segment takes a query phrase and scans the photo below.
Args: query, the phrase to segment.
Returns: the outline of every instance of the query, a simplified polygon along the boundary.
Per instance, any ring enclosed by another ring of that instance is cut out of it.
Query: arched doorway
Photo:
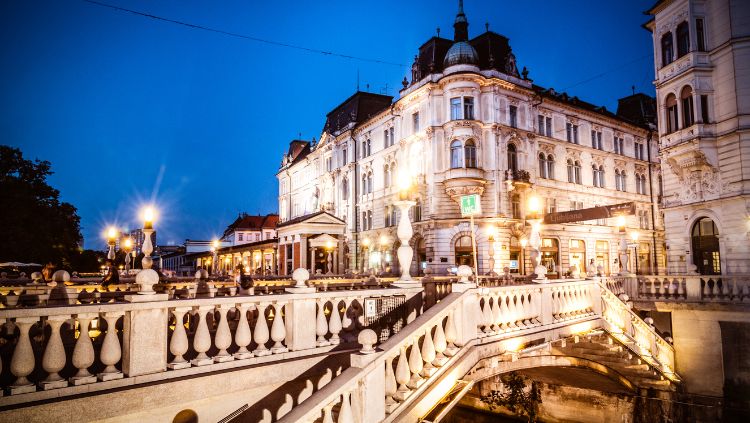
[[[705,275],[712,275],[721,274],[719,239],[718,237],[719,233],[715,223],[709,217],[704,217],[696,221],[691,232],[691,242],[693,262],[697,267],[699,273]]]
[[[456,266],[465,265],[472,267],[474,266],[472,245],[472,241],[470,236],[465,235],[458,238],[455,243],[455,262]]]

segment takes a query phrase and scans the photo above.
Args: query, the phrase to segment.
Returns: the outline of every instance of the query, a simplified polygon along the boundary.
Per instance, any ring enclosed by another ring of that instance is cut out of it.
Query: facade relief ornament
[[[678,190],[675,196],[678,202],[685,203],[710,200],[718,197],[724,190],[723,184],[718,169],[709,163],[704,153],[699,150],[691,150],[691,151],[670,157],[666,161],[671,170],[677,177],[682,189]]]
[[[566,156],[571,159],[580,161],[581,159],[581,151],[579,150],[574,149],[570,148],[566,148]]]
[[[475,194],[482,195],[484,191],[484,185],[469,185],[467,186],[458,186],[446,187],[446,194],[454,200],[458,201],[461,196]]]
[[[546,143],[540,142],[538,148],[540,152],[544,152],[546,154],[554,154],[554,146]]]

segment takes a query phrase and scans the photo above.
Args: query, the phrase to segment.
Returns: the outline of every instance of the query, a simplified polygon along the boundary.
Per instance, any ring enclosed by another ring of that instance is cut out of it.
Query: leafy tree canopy
[[[0,261],[34,262],[44,264],[51,262],[61,267],[70,269],[73,262],[77,260],[81,252],[80,245],[82,239],[80,228],[80,219],[74,206],[66,202],[59,202],[59,191],[51,187],[47,182],[47,177],[52,174],[50,161],[26,160],[19,149],[0,144],[0,213],[0,227],[5,235],[0,245]]]

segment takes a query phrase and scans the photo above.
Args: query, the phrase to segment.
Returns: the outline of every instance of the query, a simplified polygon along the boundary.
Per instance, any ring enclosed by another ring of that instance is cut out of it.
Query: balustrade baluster
[[[227,349],[231,346],[232,340],[231,332],[229,326],[227,316],[229,310],[231,306],[227,304],[221,304],[216,306],[216,309],[219,313],[219,321],[215,335],[214,344],[219,351],[216,356],[213,357],[214,362],[218,363],[221,362],[226,362],[234,360],[234,357],[227,352]]]
[[[337,421],[337,423],[354,423],[354,418],[350,401],[350,395],[349,391],[342,394],[342,400]]]
[[[199,320],[194,336],[193,343],[193,348],[199,354],[190,362],[194,366],[201,366],[211,364],[214,362],[206,353],[211,347],[211,339],[207,321],[207,315],[209,311],[213,311],[215,307],[209,306],[200,306],[192,308],[198,316]]]
[[[267,319],[264,312],[269,305],[268,303],[259,303],[257,307],[258,313],[254,329],[253,337],[257,343],[257,347],[254,352],[254,355],[259,357],[262,356],[270,355],[271,351],[265,345],[270,339]]]
[[[729,278],[721,278],[721,295],[722,299],[728,299],[730,295],[729,284],[727,280]]]
[[[522,294],[523,304],[523,308],[522,317],[526,326],[534,326],[533,315],[533,311],[531,303],[532,299],[531,293],[528,291],[524,291]]]
[[[172,310],[175,317],[175,325],[170,342],[170,352],[176,357],[166,366],[171,369],[180,369],[190,367],[190,363],[183,358],[184,354],[188,351],[189,345],[188,339],[183,321],[184,316],[191,308],[184,307],[180,308],[179,307]]]
[[[517,291],[511,292],[509,297],[510,313],[510,325],[514,330],[521,329],[522,324],[521,320],[521,310],[520,297]]]
[[[270,351],[275,354],[289,352],[288,348],[283,345],[283,342],[286,336],[286,330],[283,319],[282,310],[283,305],[278,303],[274,303],[275,314],[271,329],[271,340],[275,342]]]
[[[423,378],[419,375],[423,368],[423,363],[418,341],[418,337],[414,337],[413,341],[409,356],[408,365],[409,363],[409,369],[411,372],[411,377],[407,386],[412,389],[417,389],[423,382]]]
[[[398,404],[393,397],[397,392],[397,388],[398,388],[393,368],[393,358],[395,357],[391,357],[386,360],[385,377],[385,403],[386,413],[390,414],[395,408]]]
[[[35,367],[35,358],[29,334],[30,328],[39,321],[37,318],[17,318],[15,324],[19,329],[19,336],[13,354],[10,365],[10,371],[16,378],[15,382],[11,385],[10,392],[11,395],[33,392],[37,391],[35,385],[28,380],[27,376],[32,373]]]
[[[457,331],[455,325],[452,309],[448,314],[445,329],[446,342],[448,343],[448,347],[446,349],[444,354],[449,357],[453,357],[458,350],[456,345],[457,335]]]
[[[732,279],[731,299],[736,302],[739,298],[739,293],[737,283],[737,277],[733,278]]]
[[[349,316],[349,312],[350,306],[353,300],[352,298],[344,298],[344,310],[342,318],[342,330],[346,331],[350,331],[354,329],[354,323]]]
[[[508,306],[508,297],[507,292],[502,292],[500,295],[500,329],[503,331],[508,331],[510,328],[510,310]]]
[[[334,423],[332,415],[332,409],[334,405],[333,404],[329,404],[323,408],[323,418],[322,423]]]
[[[396,381],[399,385],[396,393],[393,397],[396,401],[402,402],[409,396],[410,390],[407,385],[410,380],[410,373],[408,361],[406,355],[406,346],[402,346],[400,350],[395,376]]]
[[[67,316],[49,316],[46,323],[50,326],[50,336],[43,355],[42,364],[43,368],[48,374],[45,380],[38,385],[45,390],[60,388],[68,386],[68,382],[60,376],[58,372],[64,368],[66,364],[66,355],[60,332],[61,326],[68,320]]]
[[[106,312],[101,314],[107,324],[107,331],[102,346],[100,354],[100,361],[107,367],[97,376],[100,381],[105,381],[119,379],[123,378],[123,373],[116,368],[116,365],[120,360],[122,356],[122,351],[117,332],[116,326],[118,319],[124,315],[124,312]]]
[[[425,363],[422,370],[421,375],[426,378],[432,376],[437,369],[432,364],[436,357],[436,352],[432,337],[431,329],[427,329],[422,346],[421,351],[422,358]]]
[[[500,299],[500,295],[495,295],[490,298],[492,298],[491,313],[492,331],[498,333],[500,332],[500,305],[499,303]],[[439,328],[442,325],[438,325]]]
[[[445,334],[443,328],[443,324],[442,320],[438,322],[436,327],[434,336],[433,341],[434,349],[435,347],[436,356],[432,363],[435,367],[442,367],[448,360],[444,354],[447,348],[447,342]]]
[[[237,304],[236,308],[239,314],[239,318],[235,334],[235,342],[239,348],[233,355],[236,360],[240,360],[253,357],[253,353],[248,350],[247,348],[252,341],[251,331],[247,317],[247,313],[251,305],[247,303]]]
[[[74,385],[82,385],[96,382],[96,377],[87,370],[94,362],[95,358],[95,354],[91,338],[89,336],[89,326],[92,320],[97,317],[97,314],[92,313],[78,314],[79,329],[78,338],[75,345],[72,357],[73,365],[79,370],[69,381]]]
[[[329,340],[330,344],[334,345],[338,345],[341,341],[339,334],[342,329],[342,322],[338,306],[339,300],[334,299],[330,302],[332,303],[331,313],[329,319],[329,330],[332,335]]]
[[[484,337],[492,332],[491,326],[492,324],[492,315],[490,307],[490,297],[485,295],[484,300],[484,304],[481,308],[481,313],[480,324],[483,328],[481,332],[482,332]]]
[[[316,330],[317,340],[316,345],[319,347],[330,345],[330,344],[325,337],[328,332],[328,323],[325,316],[325,300],[319,299],[317,302]]]

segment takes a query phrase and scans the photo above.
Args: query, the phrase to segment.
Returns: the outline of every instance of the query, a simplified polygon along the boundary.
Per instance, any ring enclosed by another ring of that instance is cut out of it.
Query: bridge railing
[[[670,275],[666,276],[660,275],[617,276],[606,278],[606,285],[617,294],[626,293],[632,300],[649,301],[688,302],[704,302],[738,304],[750,304],[750,275]]]
[[[149,301],[136,295],[131,302],[71,305],[58,307],[0,308],[0,362],[10,363],[0,367],[0,386],[6,395],[0,398],[0,406],[82,393],[80,385],[85,385],[88,392],[162,380],[327,352],[346,344],[354,345],[358,332],[366,326],[390,336],[417,314],[421,287],[290,293],[266,296],[244,295],[159,301]],[[373,307],[365,312],[366,301],[373,301]]]
[[[352,367],[289,412],[280,422],[300,422],[333,421],[334,413],[340,423],[394,421],[399,411],[406,407],[424,392],[425,388],[451,369],[452,361],[467,353],[468,347],[479,342],[503,341],[508,352],[514,352],[524,346],[513,341],[516,337],[536,332],[545,327],[554,328],[591,319],[601,313],[600,298],[605,288],[595,280],[586,280],[519,286],[481,287],[459,283],[453,284],[453,292],[410,324],[404,330],[380,345],[376,353],[352,355]]]

